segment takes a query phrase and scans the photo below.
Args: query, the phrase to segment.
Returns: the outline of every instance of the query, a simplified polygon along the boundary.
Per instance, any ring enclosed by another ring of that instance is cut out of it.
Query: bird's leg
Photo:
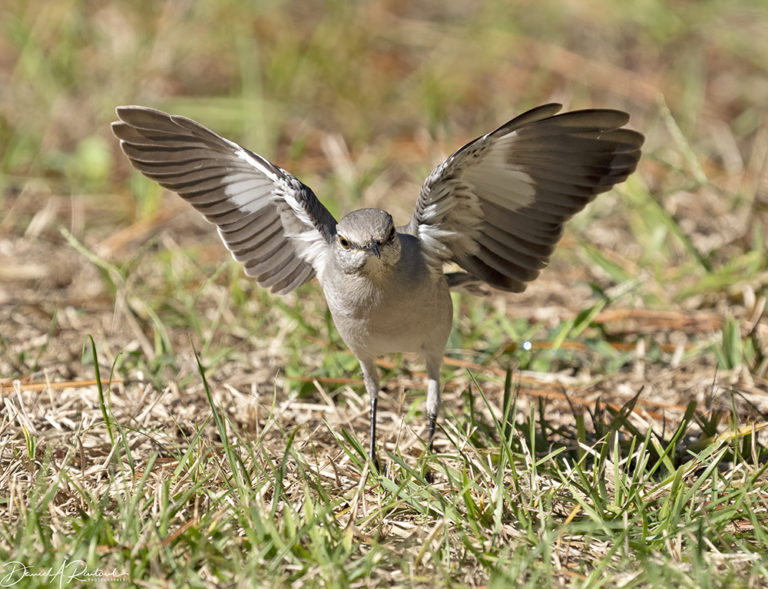
[[[429,421],[427,450],[428,454],[432,454],[433,448],[433,441],[440,404],[440,391],[439,372],[442,360],[442,354],[436,358],[427,358],[427,373],[428,377],[427,386],[427,413]],[[434,483],[434,474],[432,470],[427,467],[426,462],[423,471],[423,475],[428,483]]]
[[[433,447],[433,440],[436,424],[437,414],[429,414],[428,445],[428,450],[431,454]]]
[[[440,391],[439,372],[442,359],[442,355],[437,359],[427,359],[427,372],[428,376],[427,389],[427,414],[429,419],[428,440],[428,452],[432,452],[433,439],[440,405]]]
[[[364,360],[360,360],[364,378],[365,387],[370,399],[370,428],[369,457],[373,466],[380,473],[380,465],[376,451],[376,429],[377,407],[379,388],[379,383],[377,371],[373,360],[368,359]]]
[[[372,398],[370,404],[370,428],[369,451],[369,456],[377,471],[379,470],[379,464],[376,452],[376,424],[377,402],[377,398]]]

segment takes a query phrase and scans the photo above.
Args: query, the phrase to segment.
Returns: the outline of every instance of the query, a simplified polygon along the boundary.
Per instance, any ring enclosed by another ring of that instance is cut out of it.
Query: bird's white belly
[[[452,304],[449,292],[444,280],[423,280],[416,284],[402,284],[395,280],[388,284],[401,284],[398,288],[382,288],[370,283],[366,278],[354,277],[342,288],[326,289],[326,295],[331,312],[338,330],[345,342],[356,355],[374,357],[393,352],[407,352],[428,353],[439,348],[442,352],[449,334],[452,320]]]

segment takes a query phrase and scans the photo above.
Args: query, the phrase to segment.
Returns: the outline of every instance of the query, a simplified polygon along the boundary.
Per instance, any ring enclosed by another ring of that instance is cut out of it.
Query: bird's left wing
[[[469,274],[462,277],[451,276],[456,284],[480,280],[502,290],[519,292],[540,273],[560,238],[565,221],[588,204],[595,196],[627,178],[636,167],[644,138],[640,133],[624,128],[630,116],[621,111],[605,109],[581,110],[557,114],[561,105],[549,104],[528,111],[495,130],[465,145],[432,171],[423,185],[410,223],[401,229],[419,238],[424,252],[433,270],[441,273],[444,262],[455,262]]]

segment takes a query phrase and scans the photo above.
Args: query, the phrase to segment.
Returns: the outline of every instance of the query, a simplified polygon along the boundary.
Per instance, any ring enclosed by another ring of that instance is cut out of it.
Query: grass
[[[608,581],[625,585],[736,586],[765,576],[765,460],[752,427],[731,427],[694,448],[683,442],[693,430],[694,403],[667,440],[633,425],[631,402],[617,411],[595,408],[600,439],[591,441],[579,433],[568,442],[535,408],[515,421],[517,394],[509,377],[504,388],[505,407],[497,408],[478,386],[472,411],[444,420],[444,441],[439,456],[414,458],[390,451],[388,475],[369,474],[364,450],[354,433],[325,424],[336,448],[332,458],[318,451],[311,439],[300,442],[302,427],[287,426],[274,397],[258,431],[247,432],[218,405],[201,365],[200,379],[211,411],[193,426],[139,427],[122,423],[111,409],[116,398],[98,397],[105,420],[77,432],[77,446],[20,453],[9,463],[17,481],[28,475],[33,483],[27,490],[13,484],[9,507],[14,525],[4,525],[3,536],[15,543],[14,561],[33,562],[42,570],[109,570],[152,585],[167,577],[182,585],[226,583],[246,585],[258,578],[269,584],[441,583],[462,585],[555,584],[562,582],[596,586]],[[437,484],[427,483],[421,465],[436,472]],[[69,502],[77,503],[78,516],[62,517]],[[163,393],[154,391],[148,403],[159,407]],[[108,443],[110,429],[116,429],[116,444]]]
[[[400,586],[757,587],[768,583],[766,435],[768,353],[766,219],[766,8],[759,2],[605,4],[409,3],[125,4],[10,0],[0,7],[0,379],[4,408],[0,424],[0,584],[24,586],[134,585],[139,586]],[[443,371],[445,391],[435,456],[425,455],[424,368],[408,358],[383,358],[379,437],[387,474],[370,473],[366,463],[367,407],[356,361],[340,341],[316,283],[277,299],[246,280],[207,225],[174,197],[129,171],[107,129],[116,104],[141,103],[191,116],[277,162],[313,187],[336,215],[361,206],[383,206],[405,221],[423,176],[452,149],[530,106],[550,100],[627,109],[648,140],[638,173],[572,220],[550,268],[522,295],[456,296],[454,327]]]

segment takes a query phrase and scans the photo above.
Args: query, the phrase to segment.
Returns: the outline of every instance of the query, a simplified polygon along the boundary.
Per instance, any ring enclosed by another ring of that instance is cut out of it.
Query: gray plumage
[[[564,223],[599,194],[627,178],[637,165],[644,136],[624,127],[630,117],[624,112],[606,109],[581,110],[558,114],[561,105],[549,104],[531,110],[462,147],[432,171],[422,187],[410,222],[397,228],[388,212],[378,209],[361,209],[345,215],[338,223],[309,188],[277,165],[186,118],[139,106],[118,107],[112,129],[129,161],[143,174],[179,194],[216,226],[224,243],[248,274],[277,294],[286,293],[317,276],[340,334],[360,362],[371,403],[370,457],[377,464],[375,448],[376,407],[379,385],[374,359],[390,352],[417,352],[427,364],[427,406],[430,448],[440,403],[439,372],[453,317],[449,289],[486,283],[498,289],[519,292],[542,271],[562,234]],[[442,270],[447,263],[458,264],[463,271],[446,274]]]

